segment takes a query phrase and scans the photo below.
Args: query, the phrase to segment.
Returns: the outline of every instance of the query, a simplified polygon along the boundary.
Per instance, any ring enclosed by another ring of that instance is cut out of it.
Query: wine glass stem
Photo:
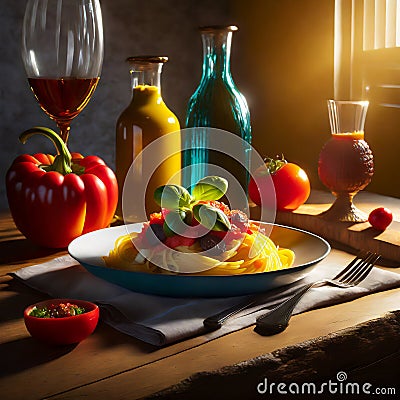
[[[69,135],[70,129],[70,122],[58,122],[57,124],[60,130],[60,135],[65,144],[66,143],[67,143]]]

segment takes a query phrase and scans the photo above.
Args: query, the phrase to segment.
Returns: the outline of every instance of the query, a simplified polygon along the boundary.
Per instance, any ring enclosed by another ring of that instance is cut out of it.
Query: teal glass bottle
[[[203,47],[203,68],[200,84],[190,99],[188,104],[186,120],[186,128],[193,128],[208,127],[221,129],[238,136],[242,139],[240,152],[242,152],[244,161],[240,162],[228,155],[230,143],[226,143],[226,149],[222,152],[208,148],[210,136],[219,133],[208,129],[203,129],[188,130],[192,133],[184,135],[183,152],[183,167],[182,180],[185,187],[190,188],[201,178],[210,174],[210,164],[217,165],[232,174],[238,181],[246,194],[249,180],[249,176],[251,149],[251,133],[250,114],[246,100],[236,86],[231,75],[230,62],[232,34],[239,28],[235,26],[209,26],[200,28]]]

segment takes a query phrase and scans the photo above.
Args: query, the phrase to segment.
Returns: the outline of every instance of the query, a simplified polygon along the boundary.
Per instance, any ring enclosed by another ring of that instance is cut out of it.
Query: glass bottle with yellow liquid
[[[168,61],[168,57],[148,56],[130,57],[126,60],[130,65],[130,69],[132,89],[132,101],[119,117],[116,128],[116,173],[119,186],[119,203],[117,209],[117,218],[129,222],[134,222],[135,216],[129,215],[123,211],[123,195],[124,185],[135,185],[135,179],[132,183],[126,179],[133,162],[143,164],[150,155],[142,151],[148,146],[159,139],[157,148],[165,147],[150,154],[151,158],[158,158],[151,161],[158,167],[149,172],[140,165],[135,165],[135,172],[129,175],[135,175],[136,180],[138,174],[148,174],[152,176],[140,176],[141,181],[146,182],[146,190],[142,190],[139,184],[137,188],[130,188],[135,195],[131,202],[138,202],[140,196],[145,196],[144,204],[147,215],[160,209],[153,200],[154,189],[167,183],[180,183],[179,172],[181,168],[180,141],[179,131],[180,125],[177,118],[164,102],[161,95],[161,89],[160,78],[163,64]],[[160,140],[166,135],[173,132],[177,133],[171,136],[172,140]]]

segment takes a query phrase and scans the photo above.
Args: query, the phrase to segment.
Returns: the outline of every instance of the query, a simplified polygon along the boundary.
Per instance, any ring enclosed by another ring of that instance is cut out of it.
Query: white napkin
[[[343,252],[343,263],[338,262],[341,257],[335,257],[335,262],[331,261],[329,256],[324,260],[303,280],[287,287],[271,292],[271,297],[263,304],[247,309],[228,321],[218,331],[208,332],[203,327],[203,319],[218,312],[244,299],[239,297],[205,299],[195,298],[171,298],[137,293],[107,282],[89,273],[69,255],[56,258],[50,261],[21,269],[11,274],[27,285],[52,297],[83,299],[99,304],[103,321],[118,330],[148,343],[158,346],[169,344],[191,337],[203,334],[209,340],[254,324],[256,317],[264,313],[270,307],[288,297],[296,288],[305,283],[333,276],[350,260]],[[349,289],[326,287],[314,288],[307,292],[296,307],[294,313],[300,313],[310,309],[344,302],[370,293],[400,286],[400,274],[375,267],[366,280],[356,287]]]

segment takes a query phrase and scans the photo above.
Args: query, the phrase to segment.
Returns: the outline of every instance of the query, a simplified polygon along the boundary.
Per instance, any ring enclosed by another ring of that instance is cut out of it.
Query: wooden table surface
[[[78,345],[63,347],[50,347],[31,338],[25,328],[23,320],[23,310],[28,305],[47,297],[31,289],[6,274],[22,267],[39,263],[65,253],[61,251],[44,250],[33,245],[17,231],[8,213],[3,213],[0,218],[0,393],[0,399],[40,399],[44,398],[65,399],[93,398],[100,399],[132,399],[145,397],[179,382],[198,372],[215,370],[251,359],[296,344],[333,333],[382,316],[389,311],[397,310],[400,303],[400,288],[366,296],[350,302],[311,311],[293,317],[289,327],[284,333],[270,337],[262,337],[256,334],[251,327],[230,334],[208,342],[201,336],[163,348],[156,348],[120,333],[100,322],[94,334]],[[399,221],[400,211],[400,200],[365,193],[358,205],[366,211],[378,206],[390,205]],[[343,265],[354,256],[343,250],[333,249],[328,258]],[[224,398],[216,387],[216,398]],[[397,272],[397,268],[390,269]]]

